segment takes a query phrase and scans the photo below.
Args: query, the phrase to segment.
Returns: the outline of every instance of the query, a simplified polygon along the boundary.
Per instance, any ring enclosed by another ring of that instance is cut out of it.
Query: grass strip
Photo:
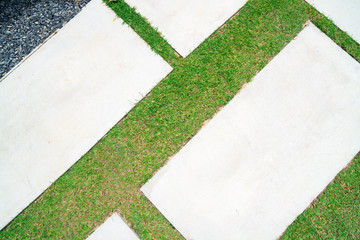
[[[105,137],[62,176],[34,202],[0,232],[0,239],[84,239],[114,211],[120,213],[142,239],[182,239],[182,237],[148,200],[138,190],[173,155],[180,150],[187,141],[198,132],[204,122],[209,119],[239,91],[244,83],[249,81],[302,30],[303,26],[309,19],[358,61],[360,60],[360,48],[358,44],[317,11],[301,0],[250,0],[237,14],[185,59],[178,59],[166,42],[157,38],[158,33],[149,27],[148,23],[122,1],[114,1],[109,4],[154,50],[175,66],[173,72],[159,83],[148,95],[133,108],[131,112],[108,132]],[[334,182],[288,229],[283,236],[284,239],[301,238],[340,238],[344,236],[359,236],[360,228],[354,212],[359,212],[359,160],[357,157],[349,167],[336,177]],[[329,224],[334,219],[345,219],[340,231],[338,224]],[[339,204],[330,207],[326,201]],[[340,197],[344,192],[344,183],[347,197]]]
[[[129,25],[136,33],[148,43],[151,48],[173,67],[176,67],[176,63],[182,58],[161,35],[156,29],[152,27],[146,19],[136,12],[135,8],[130,7],[124,0],[120,0],[116,1],[112,0],[104,0],[108,5],[119,17],[123,19],[124,23]]]
[[[290,239],[360,239],[360,174],[360,153],[358,156],[349,164],[347,168],[340,172],[333,182],[327,186],[326,190],[312,203],[310,207],[301,214],[288,228],[281,238],[285,240]]]

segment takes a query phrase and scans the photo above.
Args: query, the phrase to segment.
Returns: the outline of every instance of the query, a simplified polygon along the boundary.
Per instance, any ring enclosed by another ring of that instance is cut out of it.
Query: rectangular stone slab
[[[290,43],[243,89],[212,119],[158,172],[141,189],[146,196],[186,239],[206,240],[217,239],[275,239],[300,215],[346,164],[360,151],[360,64],[311,24],[307,27]]]
[[[99,140],[112,127],[145,95],[164,77],[171,71],[171,67],[160,57],[153,52],[142,39],[119,19],[115,15],[112,11],[99,0],[93,0],[70,22],[0,83],[0,228],[2,228],[35,199]]]
[[[329,18],[340,28],[344,31],[348,33],[353,39],[360,43],[360,0],[305,0],[309,3],[315,7],[319,11]]]
[[[197,47],[218,28],[223,24],[243,6],[248,0],[225,0],[221,1],[217,0],[171,0],[126,0],[129,5],[134,6],[139,13],[150,21],[151,24],[158,29],[178,53],[184,57],[185,57]]]
[[[106,220],[100,227],[87,238],[87,240],[136,240],[140,239],[137,236],[121,218],[117,213],[114,213],[111,217]]]

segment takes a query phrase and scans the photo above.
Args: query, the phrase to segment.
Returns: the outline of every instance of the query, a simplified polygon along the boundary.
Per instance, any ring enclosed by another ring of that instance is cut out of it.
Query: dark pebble
[[[0,0],[0,78],[8,72],[35,48],[39,45],[54,32],[60,28],[77,14],[90,0]]]

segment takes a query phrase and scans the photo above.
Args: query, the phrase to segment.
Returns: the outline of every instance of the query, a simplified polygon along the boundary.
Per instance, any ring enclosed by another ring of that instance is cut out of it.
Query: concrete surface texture
[[[58,29],[60,29],[63,25],[74,17],[90,0],[20,0],[7,0],[5,1],[0,1],[0,79],[17,64],[32,51],[54,33]]]
[[[2,228],[35,199],[99,140],[112,127],[145,95],[164,77],[172,70],[164,60],[153,52],[142,39],[119,19],[115,15],[112,11],[99,0],[92,0],[79,14],[0,83],[0,194],[0,228]]]
[[[88,240],[136,240],[140,239],[137,236],[121,218],[117,213],[115,213],[109,218],[97,229],[86,239]]]
[[[180,233],[187,239],[205,240],[218,239],[275,239],[300,215],[337,174],[343,168],[350,162],[360,149],[360,64],[345,52],[311,23],[290,43],[243,89],[212,119],[151,179],[140,189]]]
[[[319,11],[329,18],[340,28],[344,31],[348,33],[353,39],[360,43],[360,1],[358,0],[305,0],[309,3],[315,7]]]
[[[178,53],[184,57],[185,57],[204,41],[209,36],[218,28],[223,24],[245,4],[248,0],[225,0],[221,1],[215,0],[198,0],[194,1],[190,0],[175,0],[171,1],[165,0],[125,0],[130,6],[134,6],[139,13],[150,21],[153,26],[158,28],[159,30]]]

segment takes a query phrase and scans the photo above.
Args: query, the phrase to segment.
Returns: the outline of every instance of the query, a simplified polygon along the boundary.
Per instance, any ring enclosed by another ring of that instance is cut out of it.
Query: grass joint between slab
[[[164,79],[140,102],[135,106],[129,114],[110,130],[102,140],[97,144],[9,225],[0,232],[0,239],[84,239],[114,211],[119,212],[135,231],[141,239],[183,239],[171,225],[141,193],[139,189],[153,174],[193,136],[198,132],[204,122],[212,117],[222,107],[232,99],[245,83],[249,81],[302,30],[304,23],[310,19],[314,24],[357,60],[360,61],[360,46],[325,17],[302,0],[251,0],[221,28],[199,46],[194,52],[184,59],[179,58],[169,44],[133,9],[122,0],[107,2],[110,7],[150,45],[153,50],[164,58],[175,70]],[[360,236],[360,209],[359,156],[357,156],[346,170],[341,172],[327,189],[287,230],[281,238],[285,239],[320,239],[345,239]]]
[[[149,24],[147,20],[137,13],[135,8],[130,7],[124,0],[118,0],[114,1],[108,0],[103,0],[124,22],[126,24],[133,28],[136,33],[147,42],[154,52],[158,54],[173,67],[177,65],[176,64],[181,58],[165,39],[161,37],[161,34]]]

